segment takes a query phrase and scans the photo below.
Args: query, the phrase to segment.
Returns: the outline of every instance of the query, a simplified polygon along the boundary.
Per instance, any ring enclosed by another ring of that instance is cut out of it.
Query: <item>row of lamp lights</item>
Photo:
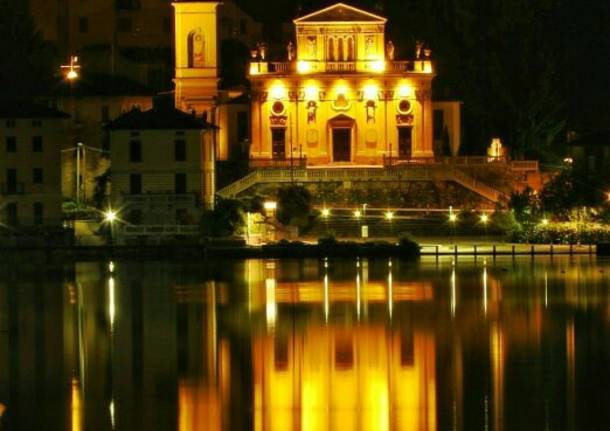
[[[393,220],[395,217],[395,213],[392,211],[386,211],[384,214],[384,218],[389,221]],[[450,210],[449,217],[449,221],[452,223],[456,223],[458,220],[457,214]],[[321,212],[322,217],[326,219],[331,216],[331,210],[325,207]],[[484,213],[485,214],[481,214],[480,219],[481,223],[486,224],[489,222],[489,215]],[[358,209],[353,212],[354,218],[359,219],[362,217],[363,213]],[[549,221],[545,219],[546,223]]]

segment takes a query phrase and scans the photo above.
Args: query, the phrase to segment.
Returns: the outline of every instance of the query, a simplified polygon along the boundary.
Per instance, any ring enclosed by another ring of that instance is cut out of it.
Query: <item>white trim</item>
[[[370,21],[333,21],[332,24],[347,23],[370,23],[375,22],[382,23],[386,23],[387,19],[378,15],[373,14],[364,10],[340,2],[328,7],[293,20],[293,23],[298,24],[316,24],[325,23],[328,21],[311,21],[303,22],[321,14],[322,14],[337,8],[342,7],[374,19]]]

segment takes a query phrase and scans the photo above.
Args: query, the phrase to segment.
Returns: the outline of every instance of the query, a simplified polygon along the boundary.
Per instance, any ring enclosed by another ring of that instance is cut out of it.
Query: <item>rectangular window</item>
[[[282,128],[273,128],[272,131],[272,144],[273,160],[285,160],[286,154],[286,130]]]
[[[13,202],[6,204],[6,216],[7,224],[10,226],[15,226],[19,224],[18,219],[18,215],[17,204]]]
[[[117,19],[117,29],[119,32],[126,33],[132,32],[132,26],[133,28],[132,19],[129,17],[122,17]]]
[[[164,32],[168,34],[170,34],[172,30],[172,27],[170,18],[164,17],[162,23],[162,27]]]
[[[6,174],[6,194],[16,194],[17,192],[17,171],[18,170],[10,168],[12,169],[7,169]]]
[[[175,161],[178,162],[186,161],[186,141],[184,140],[175,140],[174,145]]]
[[[43,224],[44,216],[44,208],[43,204],[39,202],[35,202],[33,205],[33,213],[34,225],[39,226]]]
[[[141,225],[142,223],[142,210],[140,209],[134,209],[129,212],[128,219],[127,221],[131,224],[136,225]]]
[[[87,17],[81,17],[79,20],[79,32],[82,33],[88,33],[89,29],[89,22]]]
[[[16,126],[16,121],[14,120],[7,120],[5,124],[7,128],[15,128]]]
[[[142,148],[141,141],[137,140],[131,140],[130,143],[129,147],[130,149],[130,153],[129,158],[130,162],[141,162],[142,160]]]
[[[103,123],[107,123],[110,121],[110,117],[109,108],[107,105],[103,105],[101,108],[101,122]]]
[[[6,152],[16,152],[17,150],[17,140],[15,136],[7,136],[5,141],[6,143]]]
[[[340,370],[352,369],[354,362],[353,341],[351,336],[337,336],[335,343],[335,367]]]
[[[43,182],[43,169],[41,168],[34,168],[32,172],[32,182],[35,184],[42,184]]]
[[[37,128],[43,127],[42,126],[42,121],[40,120],[33,120],[32,123],[32,127]]]
[[[187,192],[187,179],[186,174],[182,173],[178,173],[176,174],[175,175],[175,193],[178,194],[186,194]]]
[[[130,194],[134,195],[138,195],[142,194],[142,175],[140,174],[131,174],[130,177]]]
[[[434,140],[439,140],[443,139],[443,133],[445,128],[444,119],[444,114],[443,110],[434,110],[433,115],[433,124],[434,136]]]
[[[249,136],[248,132],[249,130],[248,112],[238,112],[237,117],[237,122],[238,142],[241,143],[247,140]]]
[[[32,151],[35,152],[42,152],[43,150],[43,141],[42,136],[33,136],[32,139]]]
[[[406,367],[412,367],[414,364],[414,344],[413,333],[409,331],[410,332],[402,333],[400,335],[400,358],[401,366]]]
[[[275,369],[279,371],[283,371],[288,369],[289,353],[289,343],[288,336],[284,334],[279,333],[275,335],[274,344],[274,361]]]
[[[398,144],[399,160],[410,160],[412,155],[412,127],[398,127]]]

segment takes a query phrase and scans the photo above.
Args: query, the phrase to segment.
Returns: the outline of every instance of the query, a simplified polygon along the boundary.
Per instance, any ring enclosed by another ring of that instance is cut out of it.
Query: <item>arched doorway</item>
[[[332,162],[351,162],[353,159],[353,153],[355,130],[355,121],[350,117],[342,114],[331,119],[328,123],[330,135],[332,150],[331,152]]]

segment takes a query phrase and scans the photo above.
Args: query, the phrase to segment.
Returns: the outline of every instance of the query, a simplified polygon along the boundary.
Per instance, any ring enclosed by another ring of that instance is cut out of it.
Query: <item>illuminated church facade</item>
[[[418,43],[414,61],[396,61],[395,56],[396,47],[385,36],[386,18],[344,4],[339,3],[295,20],[297,42],[286,47],[287,62],[269,61],[264,44],[253,50],[249,73],[252,91],[250,159],[252,164],[304,157],[309,165],[380,165],[394,162],[431,159],[444,148],[455,155],[460,145],[459,102],[445,102],[434,106],[431,88],[435,70],[430,51]],[[443,122],[440,133],[435,133],[434,117]],[[444,137],[445,145],[434,141]]]

